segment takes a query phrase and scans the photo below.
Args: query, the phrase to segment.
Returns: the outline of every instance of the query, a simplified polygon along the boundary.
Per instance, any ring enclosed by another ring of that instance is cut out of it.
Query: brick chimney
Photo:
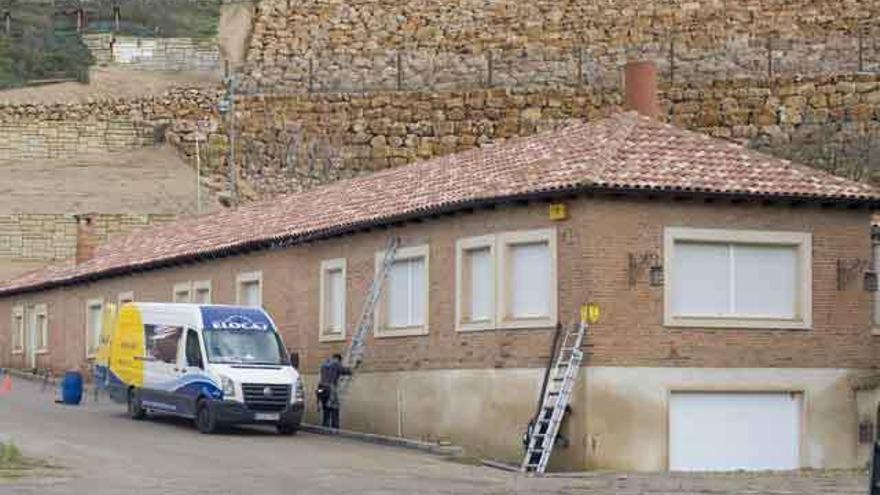
[[[626,109],[636,111],[641,114],[656,119],[661,118],[661,111],[658,98],[657,67],[652,61],[631,61],[626,64],[624,70],[624,100]]]
[[[95,220],[96,214],[92,213],[85,213],[87,214],[74,215],[77,223],[76,236],[75,263],[80,264],[94,257],[95,251],[98,243],[95,230]]]

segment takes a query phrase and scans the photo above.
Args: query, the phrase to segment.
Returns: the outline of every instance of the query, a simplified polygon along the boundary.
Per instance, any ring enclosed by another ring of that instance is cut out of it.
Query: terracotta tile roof
[[[738,145],[680,129],[627,112],[597,122],[576,124],[558,131],[512,140],[496,145],[392,169],[204,217],[192,218],[140,231],[115,239],[101,247],[94,258],[82,264],[56,266],[33,272],[0,285],[0,294],[78,281],[200,256],[221,255],[233,249],[344,232],[360,227],[505,198],[575,189],[664,191],[870,202],[880,201],[880,191],[869,186],[748,150]]]

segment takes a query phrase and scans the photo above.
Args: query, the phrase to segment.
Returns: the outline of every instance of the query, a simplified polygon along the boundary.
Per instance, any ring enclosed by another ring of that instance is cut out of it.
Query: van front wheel
[[[216,432],[217,428],[216,419],[214,413],[205,400],[199,402],[196,418],[196,426],[201,433],[210,434]]]
[[[278,423],[276,426],[277,432],[281,435],[287,435],[285,436],[294,435],[297,431],[297,426],[292,423],[288,423]]]
[[[128,411],[131,418],[135,420],[140,420],[145,418],[146,412],[143,407],[141,400],[138,393],[136,389],[133,388],[129,390],[128,397]]]

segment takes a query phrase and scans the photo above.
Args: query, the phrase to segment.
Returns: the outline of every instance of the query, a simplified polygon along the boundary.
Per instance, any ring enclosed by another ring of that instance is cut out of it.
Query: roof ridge
[[[0,284],[0,295],[160,267],[173,262],[227,255],[240,250],[285,245],[300,239],[324,238],[378,225],[511,199],[588,189],[720,194],[759,197],[803,198],[873,205],[880,203],[880,190],[846,179],[828,180],[830,174],[792,163],[626,111],[593,122],[573,122],[558,129],[510,139],[455,154],[438,157],[343,180],[203,216],[190,217],[135,231],[102,244],[93,258],[81,264],[50,265],[39,272],[27,274]]]

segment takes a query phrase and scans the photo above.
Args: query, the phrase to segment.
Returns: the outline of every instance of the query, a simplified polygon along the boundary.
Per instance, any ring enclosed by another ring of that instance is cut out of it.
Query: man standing
[[[321,405],[323,418],[322,423],[324,427],[335,429],[339,429],[339,414],[340,406],[337,388],[340,376],[345,375],[351,375],[351,369],[342,365],[342,356],[339,354],[334,354],[320,365],[320,381],[318,387],[317,394]]]

